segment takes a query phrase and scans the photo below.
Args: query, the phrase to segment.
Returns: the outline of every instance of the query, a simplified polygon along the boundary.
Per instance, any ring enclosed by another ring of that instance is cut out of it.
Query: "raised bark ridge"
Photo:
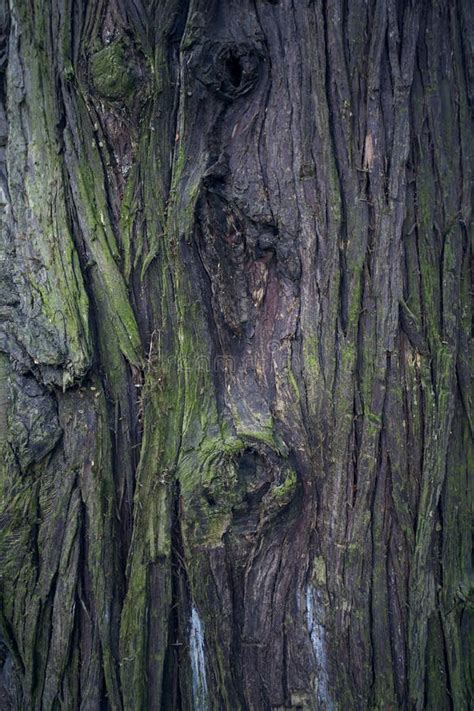
[[[469,708],[473,705],[471,547],[473,428],[469,367],[474,64],[471,3],[335,2],[238,2],[17,0],[0,4],[0,291],[1,601],[0,688],[5,708],[222,709]]]

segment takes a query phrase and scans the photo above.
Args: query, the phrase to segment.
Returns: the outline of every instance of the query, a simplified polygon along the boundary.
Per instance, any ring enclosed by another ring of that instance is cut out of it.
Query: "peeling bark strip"
[[[155,0],[0,0],[0,523],[0,708],[5,709],[252,709],[469,709],[474,706],[472,524],[473,419],[470,363],[474,61],[474,10],[470,0],[436,1]]]

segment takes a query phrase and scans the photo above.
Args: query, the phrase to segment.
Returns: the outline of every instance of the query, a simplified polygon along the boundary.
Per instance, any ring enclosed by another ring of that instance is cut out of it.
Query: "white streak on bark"
[[[328,689],[328,670],[325,637],[325,630],[321,622],[324,612],[316,590],[311,584],[308,584],[306,591],[306,611],[307,625],[317,665],[317,672],[315,678],[315,689],[316,695],[320,708],[330,711],[335,708]]]
[[[204,635],[202,623],[196,609],[193,604],[190,621],[190,653],[192,677],[193,707],[194,711],[208,711],[209,706],[208,699],[208,693],[205,664],[204,643]]]

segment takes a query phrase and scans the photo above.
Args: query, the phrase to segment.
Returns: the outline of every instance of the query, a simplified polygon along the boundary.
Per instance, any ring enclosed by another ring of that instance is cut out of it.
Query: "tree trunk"
[[[472,651],[474,590],[472,561],[473,419],[469,361],[472,275],[471,184],[473,170],[474,12],[470,0],[357,0],[190,0],[12,0],[0,2],[0,220],[1,582],[0,709],[229,709],[473,709]]]

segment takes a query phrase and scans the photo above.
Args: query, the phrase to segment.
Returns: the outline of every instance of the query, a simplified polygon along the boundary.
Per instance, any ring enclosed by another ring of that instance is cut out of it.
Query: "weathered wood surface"
[[[472,568],[473,424],[470,372],[474,53],[474,10],[469,0],[427,2],[314,0],[95,0],[1,0],[0,5],[0,388],[1,580],[0,709],[14,709],[457,709],[473,708],[473,572]]]

